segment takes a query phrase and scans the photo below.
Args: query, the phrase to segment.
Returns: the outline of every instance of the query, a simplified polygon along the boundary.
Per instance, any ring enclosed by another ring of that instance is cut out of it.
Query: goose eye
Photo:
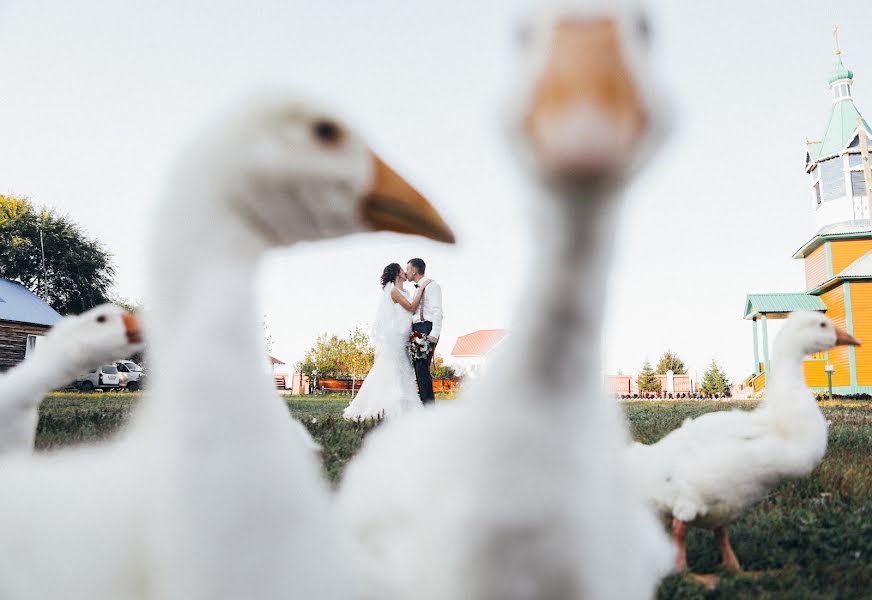
[[[101,315],[95,318],[98,323],[102,323],[106,322],[107,318],[105,315]]]
[[[312,126],[313,135],[321,142],[332,145],[338,143],[342,136],[342,131],[338,125],[331,121],[324,119],[315,122]]]
[[[825,328],[826,327],[826,323],[825,322],[821,322],[820,325],[821,328]]]

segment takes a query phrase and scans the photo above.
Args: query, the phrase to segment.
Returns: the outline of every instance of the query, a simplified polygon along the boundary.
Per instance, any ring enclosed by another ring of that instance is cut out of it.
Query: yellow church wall
[[[826,251],[825,244],[822,244],[804,259],[806,283],[806,290],[812,290],[829,278],[828,276],[826,260]]]
[[[872,386],[872,282],[861,282],[855,281],[850,283],[850,290],[853,326],[854,335],[862,342],[867,342],[868,345],[855,348],[857,376],[857,385],[862,386]]]
[[[855,240],[830,240],[832,258],[833,274],[837,274],[843,270],[853,262],[864,254],[872,249],[872,239],[859,239]],[[815,251],[822,249],[826,245],[823,245]]]
[[[825,367],[828,361],[817,359],[808,359],[803,362],[803,368],[806,384],[810,387],[825,387],[828,385]]]
[[[841,285],[821,295],[822,299],[827,307],[826,314],[838,328],[846,329],[846,318],[843,286]],[[829,351],[829,363],[834,365],[833,386],[850,386],[850,372],[847,346],[839,346]]]

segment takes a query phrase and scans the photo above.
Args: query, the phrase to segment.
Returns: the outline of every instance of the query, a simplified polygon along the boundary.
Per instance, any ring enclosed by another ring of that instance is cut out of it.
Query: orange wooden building
[[[829,80],[833,98],[829,122],[822,140],[808,142],[805,171],[810,177],[810,194],[819,230],[793,254],[793,259],[803,259],[805,268],[805,293],[751,294],[746,298],[744,318],[753,321],[754,372],[745,382],[758,392],[765,387],[766,375],[770,370],[767,321],[774,318],[784,318],[791,312],[798,310],[822,310],[837,325],[869,345],[859,347],[843,346],[807,358],[803,366],[808,386],[820,392],[828,388],[826,365],[833,367],[833,392],[839,394],[872,393],[872,331],[872,226],[869,219],[869,208],[872,203],[872,172],[870,168],[869,140],[872,130],[854,104],[852,91],[853,73],[843,64],[837,48],[837,61]],[[762,324],[762,358],[758,341],[758,323]]]

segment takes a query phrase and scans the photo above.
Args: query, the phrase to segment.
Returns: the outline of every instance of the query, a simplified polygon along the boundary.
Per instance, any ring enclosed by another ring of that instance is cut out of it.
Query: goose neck
[[[617,206],[614,189],[609,186],[556,186],[549,188],[547,200],[537,207],[539,251],[535,274],[536,280],[530,302],[529,319],[521,325],[516,341],[525,351],[526,358],[519,368],[519,375],[541,383],[546,391],[555,392],[568,389],[578,389],[579,385],[599,389],[601,331],[604,312],[607,277],[610,268]]]

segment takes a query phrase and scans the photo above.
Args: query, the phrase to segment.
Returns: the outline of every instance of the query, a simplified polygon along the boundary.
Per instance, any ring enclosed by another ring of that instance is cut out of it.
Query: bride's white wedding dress
[[[346,419],[362,419],[378,417],[393,418],[423,407],[417,392],[414,371],[406,349],[412,326],[412,314],[391,298],[392,283],[388,283],[383,289],[372,331],[372,339],[375,349],[375,360],[356,397],[344,410],[343,415]],[[408,297],[404,289],[399,290]]]

